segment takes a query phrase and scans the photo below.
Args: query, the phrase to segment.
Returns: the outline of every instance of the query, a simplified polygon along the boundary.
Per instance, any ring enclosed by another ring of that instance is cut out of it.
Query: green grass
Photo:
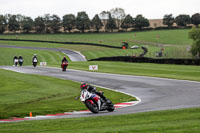
[[[0,45],[12,45],[21,46],[38,47],[57,48],[67,49],[71,49],[76,51],[80,51],[81,53],[85,55],[86,59],[92,59],[101,57],[120,56],[127,56],[125,55],[134,56],[139,56],[144,51],[141,49],[129,49],[125,50],[121,49],[117,49],[101,47],[94,46],[76,45],[55,44],[47,43],[26,42],[24,42],[6,41],[0,41]],[[187,50],[188,46],[184,45],[180,46],[176,45],[173,46],[165,46],[164,49],[165,49],[163,54],[164,58],[191,58],[191,54],[187,52]],[[144,56],[149,57],[155,58],[156,56],[156,52],[160,51],[161,48],[156,46],[149,45],[145,45],[148,47],[148,51],[147,55]],[[2,47],[1,49],[3,49]]]
[[[176,45],[174,46],[168,46],[164,47],[163,56],[164,57],[156,57],[156,53],[158,53],[159,52],[161,48],[153,46],[147,46],[148,50],[147,55],[146,53],[145,57],[156,58],[192,58],[191,54],[188,52],[187,51],[187,47],[189,46],[183,45],[181,47],[177,45]],[[118,49],[120,50],[112,49],[108,49],[106,50],[98,50],[84,51],[82,52],[88,60],[103,57],[121,56],[134,56],[138,57],[140,54],[144,52],[142,49]]]
[[[82,42],[99,43],[116,46],[121,46],[121,42],[125,41],[130,43],[130,45],[136,44],[132,41],[135,40],[144,41],[160,43],[167,44],[186,45],[191,44],[192,40],[188,40],[188,35],[189,29],[183,29],[181,30],[159,30],[135,32],[121,33],[102,33],[98,34],[93,33],[89,34],[18,34],[18,39],[40,40],[52,41],[75,42]],[[0,35],[0,38],[15,39],[16,39],[16,35]],[[161,36],[158,40],[157,35]],[[133,35],[136,33],[136,36]]]
[[[160,77],[167,78],[184,79],[191,80],[200,81],[200,76],[199,78],[200,73],[199,66],[179,65],[156,64],[148,63],[137,63],[115,62],[107,62],[99,61],[93,62],[95,61],[91,61],[89,62],[71,62],[70,61],[68,69],[88,70],[89,65],[96,65],[100,66],[98,72],[111,73],[123,74],[132,75],[148,76],[153,77]],[[47,62],[47,66],[60,67],[60,63],[62,58],[64,54],[58,52],[42,50],[36,50],[20,49],[4,48],[0,48],[0,55],[1,59],[0,61],[0,65],[13,65],[13,63],[12,63],[14,55],[21,55],[23,56],[25,61],[23,65],[31,65],[31,60],[33,53],[37,53],[39,61],[42,61]],[[103,56],[100,52],[99,56],[97,51],[95,55],[95,53],[91,52],[93,55],[90,56],[95,57]],[[101,52],[108,55],[112,55],[109,53],[114,53],[104,50],[106,51]],[[123,51],[124,50],[118,50],[116,54],[125,54],[119,52]],[[131,55],[131,51],[127,50],[128,51],[129,51]],[[87,57],[90,58],[92,57]]]
[[[180,30],[159,30],[151,31],[141,32],[137,32],[135,38],[134,36],[134,40],[143,41],[159,43],[164,44],[181,45],[190,45],[192,42],[193,41],[188,38],[188,34],[190,30],[191,29],[184,29]],[[159,38],[157,38],[157,35],[159,35]]]
[[[60,119],[52,120],[28,121],[16,123],[4,123],[0,124],[1,126],[1,132],[18,133],[24,133],[28,132],[31,133],[35,132],[40,133],[65,133],[63,132],[72,133],[93,133],[91,132],[100,133],[199,133],[200,129],[200,108],[192,108],[190,109],[183,109],[175,110],[161,111],[142,113],[131,114],[125,115],[103,116],[99,117],[79,118]]]
[[[107,33],[95,34],[97,33],[89,34],[21,34],[17,35],[18,39],[42,40],[50,41],[77,42],[82,42],[99,43],[116,46],[121,46],[121,42],[125,41],[129,43],[129,46],[137,45],[142,46],[140,45],[145,45],[148,49],[149,52],[147,53],[146,57],[151,57],[155,58],[157,52],[164,46],[164,55],[163,53],[164,58],[192,58],[191,54],[188,52],[189,46],[193,43],[188,37],[189,29],[183,29],[181,30],[166,30],[144,31],[139,32],[117,33]],[[144,51],[140,49],[136,50],[128,49],[130,50],[121,50],[109,48],[95,46],[81,45],[59,44],[51,43],[44,43],[26,42],[4,41],[0,41],[0,44],[8,45],[27,46],[38,47],[59,48],[70,49],[82,52],[86,57],[88,59],[92,59],[101,57],[112,56],[136,55],[137,56]],[[16,35],[0,35],[0,38],[8,38],[15,39]],[[151,42],[164,44],[165,45],[151,44]],[[142,43],[143,42],[150,42],[150,44]],[[135,41],[141,41],[141,43],[133,42]],[[158,34],[161,38],[156,38]],[[136,36],[133,35],[136,34]]]
[[[24,74],[2,70],[0,68],[0,85],[1,83],[0,90],[0,119],[4,118],[15,117],[19,117],[28,116],[31,111],[35,117],[37,115],[56,113],[62,113],[75,110],[84,110],[87,108],[78,99],[76,102],[75,97],[80,95],[80,83],[75,82],[71,81],[54,78],[43,76]],[[123,102],[131,100],[137,100],[130,96],[120,93],[107,90],[101,88],[97,88],[97,90],[101,90],[105,92],[105,96],[109,96],[108,98],[112,100],[114,104],[115,103]]]
[[[39,50],[23,49],[6,48],[0,48],[0,55],[1,59],[0,61],[0,65],[13,65],[13,58],[14,56],[18,56],[19,58],[19,55],[23,56],[24,60],[24,64],[22,65],[30,65],[32,64],[32,60],[33,54],[37,54],[37,55],[39,62],[47,62],[48,65],[51,65],[60,66],[61,62],[61,61],[65,55],[66,54],[64,54],[60,52],[51,51],[43,50]],[[68,59],[70,62],[69,58]]]
[[[1,44],[6,45],[24,46],[35,47],[45,47],[56,48],[73,49],[73,50],[82,52],[88,60],[91,59],[102,57],[116,56],[137,55],[137,57],[140,53],[144,52],[140,49],[135,50],[131,49],[124,50],[122,49],[118,49],[106,48],[93,46],[87,47],[89,46],[78,46],[57,44],[59,45],[53,44],[38,43],[26,42],[14,42],[0,41],[0,46]],[[21,49],[17,49],[11,48],[13,49],[7,48],[2,48],[1,46],[0,51],[1,52],[2,50],[2,55],[0,52],[0,56],[4,57],[2,56],[4,55],[8,55],[9,58],[9,60],[6,61],[11,61],[10,58],[11,60],[15,55],[23,54],[27,55],[27,53],[30,53],[31,56],[25,56],[30,58],[35,53],[45,53],[49,55],[49,56],[51,55],[57,59],[55,59],[56,61],[59,57],[60,58],[59,61],[60,61],[62,57],[65,54],[63,54],[56,52],[41,50],[37,50]],[[154,52],[159,50],[158,48],[154,47],[149,47],[150,51]],[[60,55],[61,55],[61,57],[55,56],[56,53]],[[5,56],[4,56],[6,60],[8,58]],[[44,59],[44,57],[41,57],[41,59]],[[30,60],[29,63],[30,65]],[[2,62],[4,62],[3,60]],[[51,62],[53,61],[49,61]],[[51,64],[53,63],[49,63]]]
[[[112,73],[122,74],[131,75],[145,76],[156,77],[168,78],[177,79],[192,80],[196,81],[200,81],[200,71],[199,66],[183,65],[161,64],[145,63],[132,63],[120,62],[116,62],[96,61],[91,61],[89,62],[83,62],[85,63],[79,62],[75,62],[71,63],[69,68],[77,69],[82,70],[88,70],[88,66],[91,65],[98,65],[99,70],[97,72]]]
[[[0,45],[7,45],[20,46],[33,47],[37,47],[52,48],[56,48],[69,49],[77,51],[88,51],[97,50],[101,50],[112,49],[110,48],[100,47],[96,46],[80,45],[76,45],[64,44],[50,43],[46,43],[32,42],[16,41],[1,41],[0,39]]]
[[[85,132],[130,133],[134,132],[147,133],[157,132],[166,133],[178,133],[180,132],[195,133],[200,131],[200,108],[194,108],[190,109],[186,109],[163,111],[142,113],[123,115],[85,118],[62,119],[52,120],[28,121],[17,123],[0,123],[0,132],[4,133],[5,132],[13,133],[20,132],[20,133],[27,132],[57,132],[81,132],[81,133]],[[69,110],[75,110],[77,106],[73,107],[74,105],[78,105],[79,109],[85,108],[82,103],[73,100],[75,96],[79,94],[79,84],[69,81],[46,77],[43,76],[29,75],[22,74],[0,70],[0,115],[2,119],[11,116],[27,116],[30,111],[32,111],[34,116],[36,114],[57,113]],[[183,48],[182,52],[186,50],[186,45],[192,42],[187,37],[189,30],[173,30],[169,31],[159,31],[137,32],[135,38],[133,33],[100,34],[80,34],[67,35],[63,34],[59,35],[19,35],[19,39],[37,39],[60,41],[81,41],[98,43],[101,39],[104,44],[119,46],[121,41],[127,41],[132,45],[137,44],[132,42],[134,40],[147,41],[168,44],[175,44],[177,48]],[[114,73],[132,75],[137,75],[181,79],[200,81],[200,73],[199,66],[172,65],[158,64],[135,63],[115,62],[71,62],[69,68],[84,70],[88,70],[88,65],[99,65],[99,72]],[[71,49],[83,52],[89,58],[91,58],[111,55],[111,53],[120,54],[121,50],[116,50],[98,47],[79,46],[56,44],[40,43],[18,42],[14,42],[0,41],[0,44],[4,44],[26,46],[47,47],[51,47]],[[126,101],[127,99],[104,90],[106,95],[109,95],[114,102],[122,101]],[[0,48],[0,56],[1,58],[7,55],[8,51],[13,52],[13,49],[8,49]],[[1,61],[0,59],[0,65],[7,65],[6,61],[10,62],[13,57],[12,53],[9,59],[6,57]],[[56,64],[55,60],[61,60],[58,55],[58,59],[53,60],[47,65],[59,67],[60,63]],[[175,50],[171,47],[165,47],[165,49],[170,49],[169,54],[180,52]],[[2,35],[0,38],[15,38],[15,36],[9,36]],[[28,50],[23,51],[17,50],[19,54],[24,55]],[[75,103],[67,105],[66,100],[70,100]],[[49,58],[49,56],[43,56],[46,62]],[[153,51],[157,51],[158,48],[151,47]],[[130,54],[133,51],[126,50],[124,51]],[[31,59],[33,53],[30,52],[30,56],[26,56]],[[157,34],[160,34],[160,39],[156,39]],[[55,53],[51,53],[55,57]],[[176,45],[181,45],[180,47]]]

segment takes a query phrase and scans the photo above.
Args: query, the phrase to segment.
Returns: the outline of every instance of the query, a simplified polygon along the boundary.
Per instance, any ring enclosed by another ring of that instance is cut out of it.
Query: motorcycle
[[[107,111],[111,112],[115,110],[114,104],[112,102],[108,103],[107,103],[99,96],[97,94],[91,93],[85,89],[81,91],[81,94],[80,99],[86,106],[91,112],[95,113],[99,113],[99,111],[103,111],[107,110]]]
[[[37,66],[37,62],[38,62],[36,58],[34,58],[33,61],[33,66],[36,67]]]
[[[66,62],[65,60],[61,65],[62,71],[66,71],[68,64],[67,60]]]

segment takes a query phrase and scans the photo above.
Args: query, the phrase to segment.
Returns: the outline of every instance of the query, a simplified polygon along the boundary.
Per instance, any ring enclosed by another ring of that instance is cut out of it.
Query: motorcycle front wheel
[[[33,63],[33,66],[36,67],[37,65],[37,63]]]
[[[67,68],[65,64],[63,67],[63,71],[66,71],[66,67]]]
[[[108,105],[107,111],[108,110],[109,112],[113,112],[115,109],[114,105],[111,101]],[[110,101],[110,100],[109,99],[109,101]]]
[[[99,113],[98,105],[95,103],[92,104],[89,100],[85,102],[86,107],[92,112],[95,113]]]
[[[110,112],[113,112],[115,109],[114,105],[112,104],[111,106],[110,104],[107,110]]]

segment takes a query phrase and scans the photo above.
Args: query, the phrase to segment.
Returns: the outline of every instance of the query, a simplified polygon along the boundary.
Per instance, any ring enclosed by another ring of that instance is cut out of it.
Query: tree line
[[[57,33],[61,32],[62,27],[64,32],[70,32],[75,29],[81,32],[85,32],[86,30],[90,30],[94,32],[99,32],[102,28],[106,32],[113,32],[113,30],[126,30],[130,28],[141,30],[150,26],[149,20],[143,16],[142,15],[138,15],[134,18],[129,14],[127,15],[124,10],[125,9],[119,8],[114,8],[109,11],[103,11],[99,14],[97,14],[91,19],[89,18],[87,13],[85,12],[78,12],[76,17],[74,14],[67,14],[62,17],[62,20],[58,15],[52,14],[54,15],[46,14],[42,16],[38,16],[37,18],[33,19],[30,17],[24,16],[20,14],[15,15],[9,14],[4,15],[0,15],[0,34],[4,33],[6,31],[14,32],[19,31],[26,33],[33,31],[36,33]],[[189,25],[187,24],[192,24],[196,25],[200,24],[200,14],[196,13],[190,17],[189,15],[180,15],[174,18],[172,14],[166,14],[163,18],[163,24],[169,26],[167,27],[171,28],[175,22],[178,25],[183,27]]]

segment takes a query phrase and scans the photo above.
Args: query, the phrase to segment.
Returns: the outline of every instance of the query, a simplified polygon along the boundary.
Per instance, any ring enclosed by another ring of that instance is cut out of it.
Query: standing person
[[[38,58],[37,60],[37,55],[35,53],[34,56],[32,58],[32,63],[35,68],[37,66]]]
[[[23,58],[20,54],[18,61],[19,65],[22,66],[23,62]]]
[[[13,61],[14,62],[14,66],[17,66],[18,62],[18,57],[16,56],[14,56]]]

